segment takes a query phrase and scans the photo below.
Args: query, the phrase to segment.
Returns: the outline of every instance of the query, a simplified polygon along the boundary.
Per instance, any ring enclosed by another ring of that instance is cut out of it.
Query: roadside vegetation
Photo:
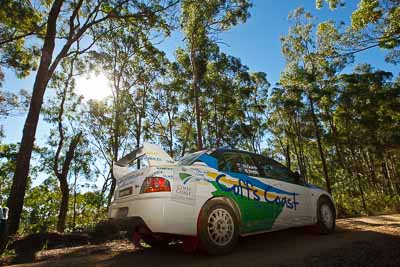
[[[400,64],[400,6],[398,0],[360,0],[347,25],[317,20],[310,11],[299,7],[289,14],[291,26],[281,40],[281,49],[286,62],[278,83],[271,85],[265,72],[250,69],[237,57],[222,52],[219,35],[250,19],[252,3],[248,0],[215,0],[205,1],[185,0],[107,1],[65,0],[43,1],[17,1],[5,0],[0,3],[0,117],[26,116],[21,142],[15,144],[3,142],[4,136],[16,134],[1,130],[0,145],[0,205],[10,207],[8,236],[54,232],[65,233],[86,231],[107,217],[107,210],[117,183],[111,171],[114,161],[146,141],[161,144],[174,159],[187,153],[206,148],[228,146],[264,154],[277,159],[309,182],[324,188],[333,194],[341,217],[399,212],[400,202],[400,75],[380,69],[369,63],[353,64],[355,55],[379,46],[386,61],[393,64]],[[78,78],[91,72],[101,72],[110,80],[112,93],[103,100],[85,100],[75,91]],[[35,73],[31,90],[12,93],[1,82],[13,73],[21,79]],[[158,45],[178,30],[184,38],[175,51],[174,58],[168,58]],[[339,9],[347,1],[333,0],[316,0],[317,8]],[[49,128],[45,139],[39,141],[36,132],[39,123]],[[0,250],[6,249],[8,237],[3,237]]]

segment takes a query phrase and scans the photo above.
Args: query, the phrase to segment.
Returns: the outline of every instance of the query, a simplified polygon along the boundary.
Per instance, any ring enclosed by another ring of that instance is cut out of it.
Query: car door
[[[273,188],[278,190],[267,195],[267,201],[272,201],[276,204],[281,206],[282,210],[278,210],[279,214],[274,224],[273,229],[281,229],[296,226],[306,225],[311,223],[310,200],[310,193],[309,189],[302,185],[301,182],[296,180],[296,176],[287,168],[274,160],[260,155],[256,155],[255,160],[264,178],[271,181]]]
[[[217,184],[221,190],[237,203],[241,212],[241,229],[242,233],[250,233],[271,230],[275,220],[279,206],[265,200],[265,190],[271,189],[271,185],[266,180],[261,178],[261,174],[250,153],[238,151],[225,151],[222,153],[213,153],[214,157],[218,158],[218,170],[227,176],[222,179],[218,179]]]

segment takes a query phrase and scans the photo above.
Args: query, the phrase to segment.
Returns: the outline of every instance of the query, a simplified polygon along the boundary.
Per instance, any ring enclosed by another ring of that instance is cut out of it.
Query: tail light
[[[141,188],[140,193],[162,192],[168,191],[169,193],[171,190],[171,189],[169,181],[167,179],[160,177],[147,177],[144,181]]]

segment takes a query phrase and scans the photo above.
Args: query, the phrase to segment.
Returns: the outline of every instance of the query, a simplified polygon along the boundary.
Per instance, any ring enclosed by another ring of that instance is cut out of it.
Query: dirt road
[[[339,266],[387,266],[400,267],[400,214],[392,215],[337,220],[337,229],[332,235],[316,235],[305,229],[293,229],[248,237],[241,239],[234,253],[225,256],[215,257],[208,256],[201,253],[184,254],[178,245],[173,245],[168,248],[160,250],[149,248],[142,251],[136,250],[129,242],[114,242],[106,244],[40,252],[36,262],[19,266],[89,266],[175,266],[211,267],[218,266]]]

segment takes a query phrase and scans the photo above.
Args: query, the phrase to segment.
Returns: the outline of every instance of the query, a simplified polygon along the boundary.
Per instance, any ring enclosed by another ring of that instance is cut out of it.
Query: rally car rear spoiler
[[[173,164],[174,160],[160,147],[154,144],[144,143],[141,147],[126,155],[119,160],[113,163],[113,174],[116,179],[118,179],[124,176],[129,172],[128,167],[133,162],[137,159],[143,157],[147,160],[149,166],[156,166],[168,164]]]

